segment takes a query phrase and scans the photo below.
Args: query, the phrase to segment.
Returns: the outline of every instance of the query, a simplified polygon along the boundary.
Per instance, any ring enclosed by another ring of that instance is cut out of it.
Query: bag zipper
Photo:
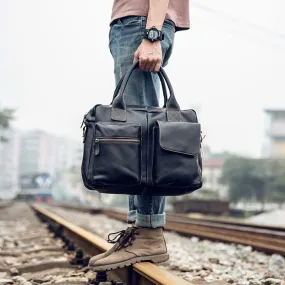
[[[116,142],[125,143],[129,143],[127,142],[134,143],[140,143],[140,139],[136,138],[126,138],[126,137],[106,138],[108,137],[104,138],[101,137],[94,139],[95,151],[95,155],[98,155],[100,151],[100,149],[99,144],[102,143]]]
[[[87,129],[86,120],[87,113],[86,113],[83,118],[80,128],[83,128],[82,132],[83,142],[84,144],[85,142]]]

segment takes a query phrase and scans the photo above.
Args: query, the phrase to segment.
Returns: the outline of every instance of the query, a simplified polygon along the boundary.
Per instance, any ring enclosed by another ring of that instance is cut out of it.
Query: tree
[[[281,204],[285,202],[285,167],[284,163],[280,162],[276,163],[274,171],[274,179],[272,179],[271,184],[270,193],[269,197],[270,201],[275,202],[281,205]]]
[[[14,118],[14,111],[13,109],[3,108],[5,109],[0,109],[0,142],[7,142],[8,139],[2,134],[3,132],[3,130],[8,129],[10,127],[10,123]]]
[[[233,157],[228,158],[225,162],[223,166],[222,174],[220,182],[223,184],[228,185],[229,189],[229,199],[234,202],[237,202],[241,200],[252,199],[253,195],[252,178],[251,174],[253,170],[252,161],[249,159],[241,157],[237,157],[233,156]]]
[[[231,157],[225,161],[222,172],[221,183],[229,186],[229,199],[234,202],[249,200],[254,200],[259,202],[264,206],[265,201],[273,201],[281,203],[285,201],[285,165],[274,159],[255,159],[239,157]]]

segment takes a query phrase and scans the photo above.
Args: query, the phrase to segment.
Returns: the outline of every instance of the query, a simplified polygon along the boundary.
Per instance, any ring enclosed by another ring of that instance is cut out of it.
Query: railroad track
[[[165,228],[167,230],[176,232],[183,235],[192,236],[218,241],[248,245],[258,250],[268,253],[277,253],[285,256],[285,228],[266,225],[264,226],[250,223],[219,221],[211,219],[204,219],[190,218],[180,214],[167,213],[167,222]],[[96,209],[89,207],[85,207],[70,205],[55,205],[56,206],[81,211],[88,213],[100,213],[112,218],[126,222],[126,212],[101,209]]]
[[[233,243],[237,243],[251,246],[256,249],[268,253],[277,253],[285,256],[285,228],[265,226],[258,225],[237,223],[233,224],[222,222],[214,222],[209,220],[195,219],[184,217],[182,215],[168,214],[165,229],[185,235],[192,235],[213,240]],[[107,210],[102,210],[102,213],[110,217],[123,221],[126,219],[126,213]]]
[[[71,244],[68,249],[63,247],[64,243],[53,235],[49,230],[46,225],[40,222],[36,217],[34,213],[29,206],[23,203],[14,203],[7,207],[0,209],[0,284],[30,285],[43,284],[52,284],[56,283],[63,284],[75,284],[79,285],[87,284],[88,279],[85,275],[85,272],[81,271],[83,264],[75,263],[74,252]],[[92,272],[95,279],[95,275],[92,271],[89,275],[92,279]]]
[[[57,233],[66,240],[71,241],[87,255],[90,256],[101,253],[109,249],[111,245],[101,238],[77,226],[57,215],[38,205],[33,205],[32,207],[41,220],[48,224],[50,228],[55,229]],[[145,262],[136,264],[128,268],[124,268],[110,272],[110,278],[118,278],[123,281],[122,285],[187,285],[192,284],[187,281],[149,262]]]
[[[66,285],[101,284],[97,281],[107,276],[101,273],[97,275],[87,267],[90,256],[101,253],[109,249],[111,245],[101,238],[81,228],[66,220],[45,208],[39,205],[32,205],[31,208],[26,204],[22,203],[15,203],[10,207],[0,208],[0,284],[28,285],[45,284],[49,285],[54,284]],[[145,262],[130,267],[108,272],[108,280],[112,280],[112,282],[102,284],[124,285],[192,285],[185,280],[151,263]]]

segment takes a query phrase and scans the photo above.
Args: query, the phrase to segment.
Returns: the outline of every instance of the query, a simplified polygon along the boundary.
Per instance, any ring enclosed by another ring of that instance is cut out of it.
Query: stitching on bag
[[[177,112],[178,113],[174,113],[174,114],[169,112],[170,119],[171,121],[175,119],[176,119],[176,118],[179,113]]]
[[[117,119],[121,119],[125,120],[126,118],[125,114],[125,110],[120,109],[116,108],[112,108],[113,115],[112,117]]]
[[[126,110],[116,108],[112,108],[112,110],[115,112],[122,113]]]
[[[178,118],[179,122],[181,120],[181,116],[180,112],[175,112],[177,113],[171,112],[173,113],[169,112],[168,111],[170,121],[177,121]],[[176,117],[179,115],[179,118]]]

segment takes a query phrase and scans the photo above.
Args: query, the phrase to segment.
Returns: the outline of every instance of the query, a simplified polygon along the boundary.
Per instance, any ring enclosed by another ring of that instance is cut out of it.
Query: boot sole
[[[117,269],[133,265],[133,264],[141,262],[145,262],[160,263],[167,261],[169,259],[169,255],[167,253],[158,255],[145,256],[133,258],[124,262],[115,263],[107,265],[98,266],[94,265],[90,265],[89,267],[96,272],[108,271]]]

